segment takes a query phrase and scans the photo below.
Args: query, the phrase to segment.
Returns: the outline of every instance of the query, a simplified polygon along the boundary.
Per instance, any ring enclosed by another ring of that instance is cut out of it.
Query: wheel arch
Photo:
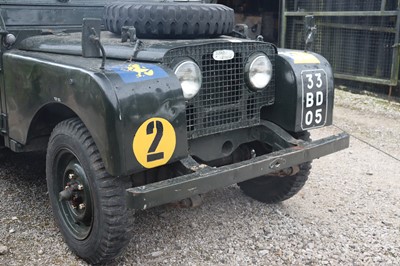
[[[35,114],[32,119],[29,126],[27,134],[26,144],[25,150],[33,151],[42,150],[46,150],[49,137],[55,126],[59,123],[67,119],[74,117],[80,117],[72,109],[65,105],[61,103],[48,103],[40,108]]]
[[[110,174],[114,174],[115,169],[115,165],[113,164],[113,160],[109,160],[114,156],[107,152],[108,148],[97,134],[93,134],[95,129],[89,121],[89,117],[84,115],[83,110],[76,110],[62,103],[55,102],[51,102],[44,105],[36,112],[31,121],[28,129],[26,143],[24,147],[24,151],[46,151],[50,136],[55,127],[60,123],[68,119],[76,117],[80,119],[87,129],[92,137],[96,145],[103,160],[105,167]]]
[[[88,58],[82,59],[68,55],[49,55],[42,53],[26,52],[15,50],[3,55],[7,111],[7,123],[8,137],[6,146],[17,152],[40,150],[45,149],[50,135],[54,127],[61,121],[76,116],[82,121],[92,135],[108,173],[112,175],[123,175],[123,149],[119,142],[120,113],[114,86],[103,72],[93,70],[91,66],[97,62],[98,58],[92,59]],[[13,69],[22,69],[25,71],[13,71]]]

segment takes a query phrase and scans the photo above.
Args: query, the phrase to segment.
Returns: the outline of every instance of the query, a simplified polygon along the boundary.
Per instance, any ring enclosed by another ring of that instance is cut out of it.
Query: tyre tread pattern
[[[106,171],[105,167],[95,143],[88,130],[79,118],[72,118],[59,123],[55,128],[52,135],[57,134],[76,135],[82,146],[87,151],[91,165],[95,174],[97,184],[99,189],[100,205],[104,214],[105,221],[102,228],[100,242],[97,248],[93,248],[92,254],[79,254],[76,250],[75,252],[84,259],[93,264],[108,262],[118,256],[128,244],[130,240],[129,234],[127,234],[128,222],[128,217],[125,205],[124,190],[125,187],[120,178],[110,176]]]
[[[124,26],[134,26],[136,29],[136,33],[139,38],[163,38],[167,39],[178,38],[188,39],[206,37],[215,37],[220,35],[229,34],[233,31],[234,21],[234,11],[230,8],[223,5],[215,4],[161,3],[116,3],[107,5],[104,7],[104,21],[105,29],[117,34],[121,34],[121,28]]]

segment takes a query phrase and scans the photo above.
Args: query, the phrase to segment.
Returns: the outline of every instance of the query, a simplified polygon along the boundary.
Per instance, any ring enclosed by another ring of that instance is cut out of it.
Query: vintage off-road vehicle
[[[322,56],[309,52],[278,49],[260,38],[252,41],[234,30],[234,11],[225,6],[194,1],[132,1],[118,2],[94,0],[30,0],[0,1],[1,15],[0,33],[1,37],[1,144],[16,152],[47,150],[46,172],[49,195],[56,222],[69,247],[79,256],[91,263],[102,263],[117,257],[129,241],[127,208],[142,210],[167,203],[196,197],[213,189],[238,184],[245,194],[261,202],[272,203],[289,199],[302,188],[308,177],[312,160],[348,147],[349,135],[341,134],[315,141],[310,140],[308,130],[330,125],[332,121],[334,82],[331,66]]]

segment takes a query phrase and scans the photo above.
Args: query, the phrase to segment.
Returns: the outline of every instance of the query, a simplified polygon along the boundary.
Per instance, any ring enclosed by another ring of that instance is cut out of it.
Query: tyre
[[[118,256],[129,241],[128,232],[128,221],[126,205],[124,196],[125,190],[125,184],[121,179],[110,176],[105,170],[102,160],[95,144],[87,129],[79,119],[73,118],[59,123],[52,132],[49,142],[46,158],[46,176],[50,200],[56,222],[66,242],[72,251],[88,262],[93,264],[104,263]]]
[[[281,202],[290,198],[297,194],[302,188],[308,179],[309,174],[311,169],[311,162],[306,162],[299,165],[299,172],[292,176],[277,176],[267,175],[258,177],[239,183],[238,184],[242,191],[248,196],[261,202],[266,203],[276,203]],[[310,141],[310,134],[307,132],[295,134],[295,137],[302,139],[306,141]]]
[[[104,11],[104,21],[105,29],[117,34],[121,34],[121,28],[124,26],[134,26],[136,29],[136,33],[139,38],[188,39],[206,37],[215,37],[220,35],[229,34],[233,31],[234,21],[234,11],[230,8],[222,5],[214,4],[188,3],[170,3],[166,2],[158,3],[141,3],[119,3],[106,5]]]

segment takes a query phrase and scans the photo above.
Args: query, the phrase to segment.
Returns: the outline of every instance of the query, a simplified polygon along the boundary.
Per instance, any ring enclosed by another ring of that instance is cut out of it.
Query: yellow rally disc
[[[170,122],[162,118],[152,118],[145,121],[139,128],[133,140],[133,151],[139,163],[146,168],[152,168],[164,165],[171,159],[176,147],[176,134],[174,129]]]

